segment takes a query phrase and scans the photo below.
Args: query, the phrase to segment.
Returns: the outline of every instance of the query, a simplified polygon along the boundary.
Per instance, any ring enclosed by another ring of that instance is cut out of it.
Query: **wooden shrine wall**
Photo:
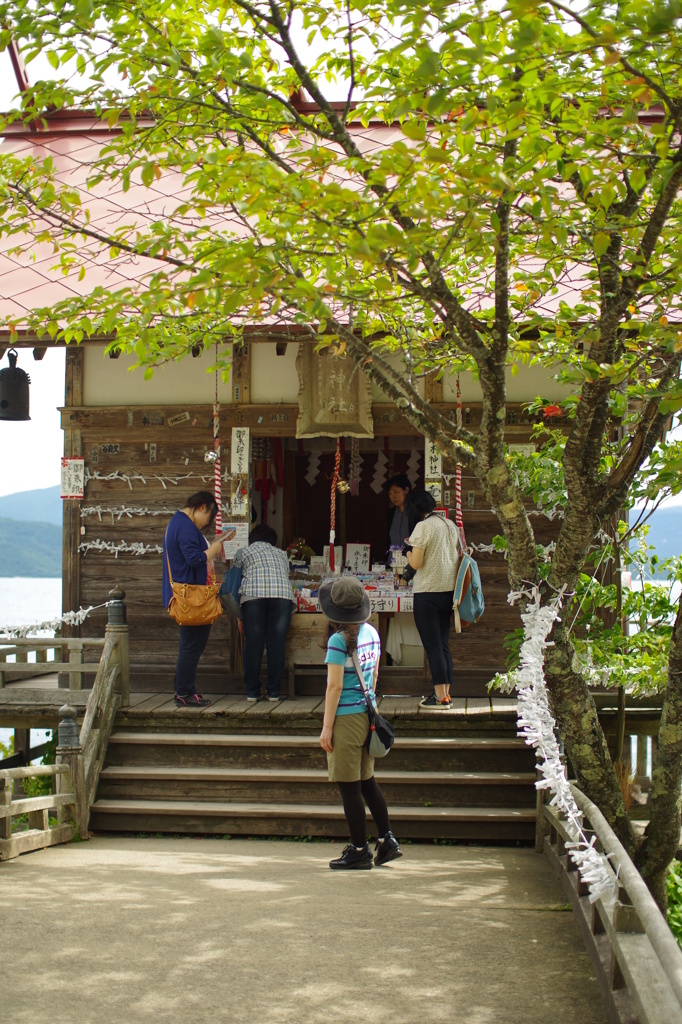
[[[66,407],[62,413],[66,453],[84,457],[86,480],[84,500],[64,502],[63,609],[103,605],[115,584],[125,589],[131,648],[131,677],[133,689],[171,691],[177,650],[177,627],[170,619],[161,601],[161,554],[147,550],[161,545],[166,523],[191,492],[213,488],[213,472],[203,455],[213,447],[212,408],[208,405],[188,407],[135,406],[83,407],[78,349],[67,352]],[[508,584],[504,556],[475,553],[482,575],[487,611],[479,624],[467,632],[450,636],[459,693],[477,693],[494,672],[505,668],[504,636],[519,625],[518,612],[507,604]],[[298,408],[293,405],[233,404],[221,409],[223,470],[229,463],[229,442],[232,425],[249,426],[254,437],[295,437]],[[209,692],[240,691],[240,675],[234,673],[233,648],[236,638],[232,620],[224,615],[214,626],[199,668],[198,684]],[[489,544],[500,529],[496,518],[487,507],[476,479],[463,473],[464,520],[469,544]],[[372,408],[377,438],[412,435],[420,447],[414,429],[393,405],[374,404]],[[102,636],[106,623],[106,608],[92,613],[79,629],[65,630],[69,635]],[[519,417],[518,425],[509,424],[509,441],[524,442],[530,438],[530,426],[517,406],[511,418]],[[558,526],[539,516],[533,519],[539,543],[550,543]],[[140,552],[100,550],[88,546],[99,542],[110,545],[141,545]],[[290,452],[285,457],[285,475],[292,474],[294,460]],[[477,408],[471,407],[469,426],[476,430]],[[454,419],[453,406],[441,404],[442,411]],[[454,467],[444,460],[444,474],[454,474]],[[294,515],[285,504],[285,524]],[[449,487],[454,507],[454,476]],[[416,692],[422,692],[423,682],[415,680]],[[474,507],[467,507],[470,491]],[[365,487],[371,478],[368,472],[363,481]]]

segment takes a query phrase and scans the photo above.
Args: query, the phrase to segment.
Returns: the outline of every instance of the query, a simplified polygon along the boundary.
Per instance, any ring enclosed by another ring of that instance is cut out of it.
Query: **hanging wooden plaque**
[[[371,390],[368,378],[350,358],[331,354],[330,350],[315,352],[312,345],[301,343],[299,347],[297,362],[299,381],[299,412],[295,437],[304,438],[323,436],[374,437],[374,431],[371,404]]]

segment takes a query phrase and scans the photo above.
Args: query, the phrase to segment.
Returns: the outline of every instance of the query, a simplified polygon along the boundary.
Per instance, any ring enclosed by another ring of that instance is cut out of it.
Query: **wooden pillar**
[[[81,521],[80,516],[80,501],[66,498],[63,502],[62,561],[62,612],[80,610],[80,555],[79,550]],[[65,408],[83,406],[83,371],[84,351],[81,346],[69,345],[66,352],[65,391]],[[82,443],[80,427],[75,426],[64,429],[64,456],[80,457],[82,453]],[[69,638],[80,636],[80,627],[63,624],[62,635]],[[59,687],[69,687],[70,683],[69,676],[63,672],[59,677]]]
[[[130,702],[130,669],[129,646],[129,628],[126,621],[125,592],[122,588],[118,586],[109,592],[108,623],[106,627],[106,636],[117,639],[117,645],[112,655],[112,664],[119,664],[118,680],[115,687],[121,698],[121,707],[127,707]]]
[[[89,810],[87,804],[84,757],[81,746],[58,746],[56,753],[56,765],[69,765],[70,775],[60,774],[56,776],[57,782],[57,793],[75,791],[74,822],[78,831],[79,838],[85,841],[88,837],[88,822]],[[66,813],[64,807],[60,806],[57,811],[59,824],[66,824]]]
[[[25,766],[30,764],[30,750],[31,742],[30,729],[14,728],[14,754],[23,754]],[[20,798],[26,795],[24,787],[24,780],[17,778],[14,782],[14,793]]]
[[[83,665],[84,657],[84,650],[82,642],[77,642],[69,646],[69,662],[70,666],[78,667]],[[68,672],[69,682],[69,689],[76,690],[83,690],[83,675],[82,671]]]
[[[250,391],[251,381],[251,345],[247,341],[233,348],[232,367],[232,390],[233,402],[238,405],[246,405],[251,403]]]

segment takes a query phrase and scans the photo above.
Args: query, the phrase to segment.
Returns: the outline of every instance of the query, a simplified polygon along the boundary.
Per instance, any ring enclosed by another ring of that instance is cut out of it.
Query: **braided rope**
[[[220,405],[218,397],[218,370],[216,365],[215,376],[215,393],[213,409],[213,427],[215,462],[214,463],[214,495],[217,507],[217,514],[215,520],[215,529],[217,534],[222,533],[222,513],[221,508],[222,504],[221,469],[220,426]],[[216,363],[218,358],[218,346],[216,342]]]
[[[462,485],[461,466],[457,465],[455,477],[455,521],[460,534],[463,548],[466,549],[466,541],[464,531],[462,507]],[[459,373],[456,382],[456,393],[457,401],[456,420],[458,431],[462,428],[462,410],[460,384]]]

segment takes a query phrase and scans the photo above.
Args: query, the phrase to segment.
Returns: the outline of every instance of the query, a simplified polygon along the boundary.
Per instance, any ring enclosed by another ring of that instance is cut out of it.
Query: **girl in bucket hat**
[[[402,851],[390,828],[389,814],[384,796],[374,776],[374,759],[367,750],[369,723],[366,699],[351,656],[356,652],[372,702],[376,705],[375,688],[381,651],[379,634],[367,621],[370,614],[370,597],[355,577],[341,577],[320,585],[319,596],[321,610],[330,621],[330,634],[325,661],[328,667],[324,717],[319,743],[327,753],[329,780],[336,783],[340,792],[351,838],[340,857],[329,862],[332,869],[372,869],[373,859],[367,839],[365,801],[378,828],[374,864],[379,866],[402,856]]]

